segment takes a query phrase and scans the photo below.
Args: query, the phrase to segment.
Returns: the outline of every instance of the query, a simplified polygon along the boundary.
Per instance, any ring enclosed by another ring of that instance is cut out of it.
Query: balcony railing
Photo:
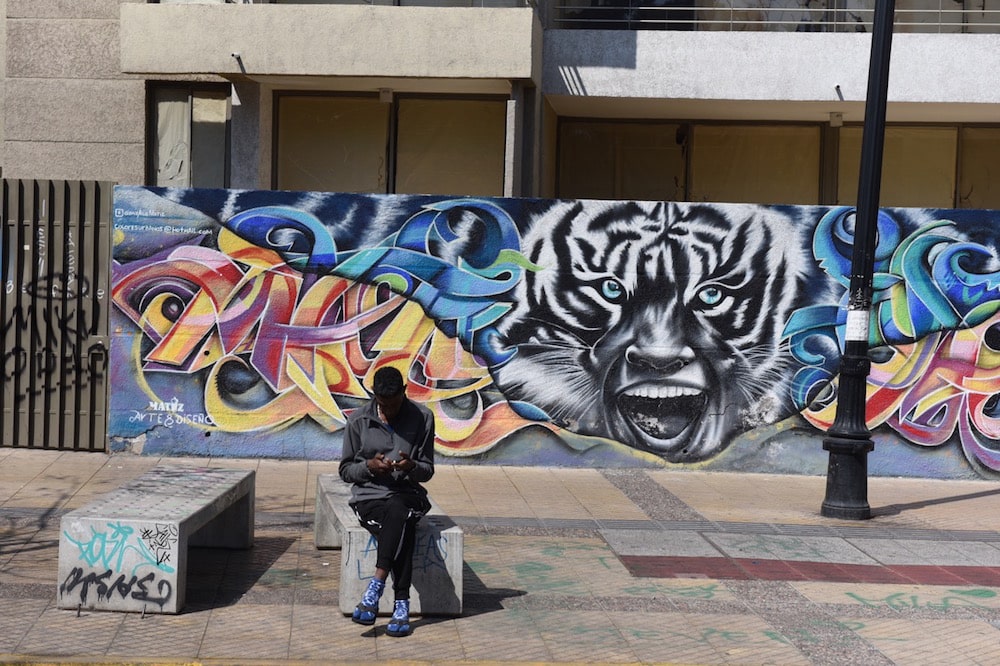
[[[280,4],[284,5],[349,4],[449,7],[537,7],[547,28],[622,30],[678,30],[823,32],[870,32],[873,20],[875,0],[555,0],[550,4],[542,0],[146,0],[157,4]],[[894,31],[928,33],[1000,33],[1000,0],[896,0]]]
[[[637,30],[836,32],[871,32],[875,0],[569,0],[556,0],[550,27],[568,29]],[[896,0],[894,31],[921,33],[1000,33],[1000,0],[948,0]]]

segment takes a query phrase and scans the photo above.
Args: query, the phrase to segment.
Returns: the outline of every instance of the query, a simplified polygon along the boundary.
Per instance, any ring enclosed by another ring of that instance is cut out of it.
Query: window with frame
[[[562,122],[559,129],[558,196],[576,198],[655,200],[683,200],[686,195],[686,136],[687,126],[675,123],[629,123],[594,120],[575,120]]]
[[[965,126],[959,130],[959,177],[957,197],[957,208],[1000,209],[1000,127],[987,127]]]
[[[824,130],[821,123],[669,123],[661,121],[621,121],[563,118],[559,122],[556,196],[580,198],[724,201],[795,204],[819,204],[823,190],[833,193],[830,203],[856,205],[863,126],[856,124]],[[1000,209],[1000,126],[988,125],[941,124],[924,126],[899,124],[886,127],[879,205],[888,206]]]
[[[689,198],[694,201],[723,201],[771,204],[811,204],[819,201],[821,154],[821,133],[818,125],[703,124],[694,126],[689,178]]]
[[[201,86],[164,84],[151,86],[149,92],[149,157],[147,181],[154,186],[177,187],[223,188],[229,186],[230,120],[230,86]]]
[[[956,165],[958,157],[958,129],[954,126],[925,127],[915,126],[889,126],[885,128],[879,199],[880,206],[952,208],[955,204],[956,180]],[[857,203],[863,132],[861,124],[841,127],[839,151],[838,203],[852,205]]]
[[[281,93],[276,98],[275,165],[274,186],[280,189],[312,191],[502,196],[506,131],[506,100],[501,98],[459,98],[447,96],[394,95],[391,101],[364,94],[303,94]]]

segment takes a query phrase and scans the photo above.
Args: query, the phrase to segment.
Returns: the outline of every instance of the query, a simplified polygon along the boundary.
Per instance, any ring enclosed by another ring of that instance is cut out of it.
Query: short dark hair
[[[372,389],[374,395],[382,397],[393,397],[398,395],[403,392],[404,388],[403,378],[399,370],[394,367],[387,366],[379,369],[374,375]]]

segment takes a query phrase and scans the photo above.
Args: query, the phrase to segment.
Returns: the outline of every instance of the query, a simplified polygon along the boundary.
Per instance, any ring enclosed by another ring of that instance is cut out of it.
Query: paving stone
[[[162,459],[124,454],[87,456],[87,464],[75,468],[73,452],[0,450],[0,663],[25,661],[281,663],[468,662],[782,664],[1000,663],[1000,512],[989,510],[998,492],[993,483],[870,479],[870,501],[885,509],[864,523],[823,519],[818,512],[824,479],[659,470],[573,470],[442,464],[431,486],[437,500],[466,529],[465,612],[458,618],[413,617],[414,634],[402,640],[386,636],[384,617],[373,627],[358,626],[338,611],[339,568],[329,552],[314,549],[311,520],[316,474],[336,472],[336,462],[190,459],[187,464],[257,470],[260,490],[255,518],[258,543],[250,552],[192,549],[185,611],[176,616],[55,610],[58,520],[64,511],[141,474]]]
[[[986,622],[942,620],[879,619],[857,620],[857,626],[853,631],[896,664],[919,663],[933,663],[937,660],[930,655],[947,656],[947,660],[936,663],[969,664],[988,664],[1000,662],[1000,630]],[[851,621],[845,617],[844,622]]]
[[[853,546],[845,540],[831,537],[794,537],[778,535],[750,534],[706,534],[705,538],[715,545],[721,552],[730,557],[776,559],[781,560],[831,562],[851,564],[878,564],[875,560]]]
[[[720,551],[700,534],[692,532],[656,530],[601,529],[600,534],[618,555],[652,555],[702,557],[716,557],[720,555]]]

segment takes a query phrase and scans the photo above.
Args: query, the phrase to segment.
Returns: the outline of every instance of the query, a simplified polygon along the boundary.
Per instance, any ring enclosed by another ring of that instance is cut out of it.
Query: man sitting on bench
[[[393,613],[385,632],[391,636],[407,636],[410,632],[409,603],[416,524],[431,507],[426,490],[419,484],[430,479],[434,472],[434,417],[427,408],[407,399],[402,374],[394,367],[384,367],[375,372],[372,389],[374,399],[350,415],[345,426],[339,475],[344,481],[353,484],[350,505],[362,524],[377,540],[377,557],[374,575],[352,616],[352,621],[365,625],[374,625],[388,573],[392,572],[395,600]]]

